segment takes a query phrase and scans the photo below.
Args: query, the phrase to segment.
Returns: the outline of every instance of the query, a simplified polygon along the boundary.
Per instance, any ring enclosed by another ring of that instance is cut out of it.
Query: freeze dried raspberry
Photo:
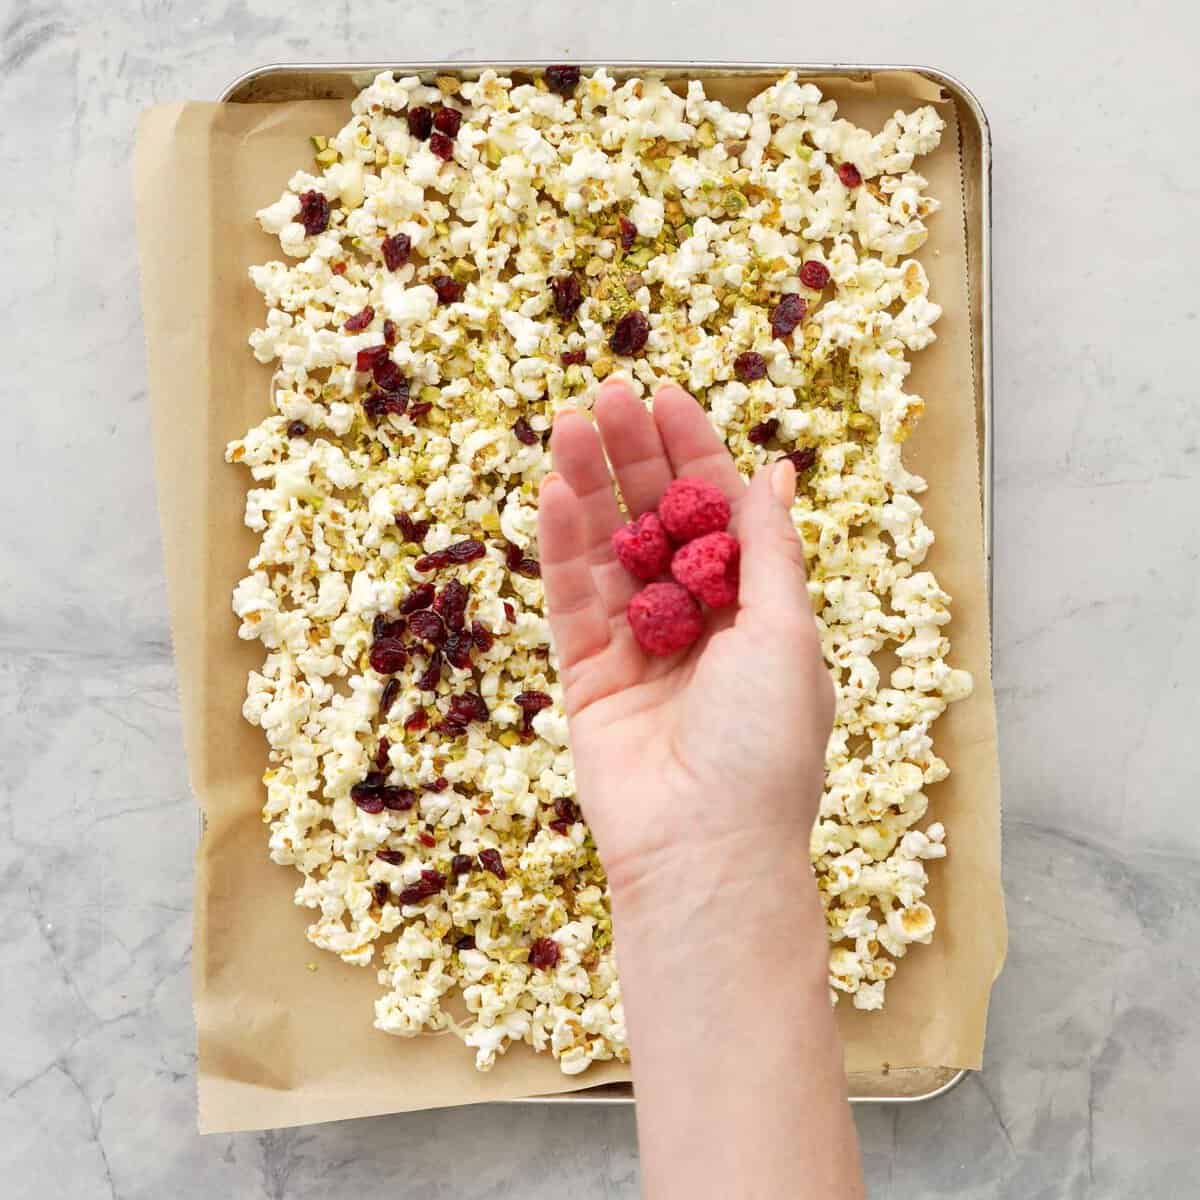
[[[821,290],[827,285],[830,279],[830,272],[825,264],[817,260],[810,260],[803,263],[800,269],[799,278],[804,285],[815,290]]]
[[[688,591],[678,583],[649,583],[628,604],[627,616],[635,638],[643,650],[652,655],[665,656],[674,654],[690,645],[700,637],[704,623],[700,609]]]
[[[807,302],[796,293],[789,293],[783,296],[771,314],[771,328],[775,338],[783,338],[789,336],[805,317],[807,310]]]
[[[408,262],[411,249],[411,239],[407,234],[398,233],[383,240],[381,248],[386,265],[389,271],[395,271]]]
[[[753,351],[747,351],[737,356],[734,362],[734,369],[736,377],[740,382],[747,383],[765,378],[767,374],[767,364],[763,355]]]
[[[429,138],[433,128],[433,114],[429,108],[424,106],[415,106],[407,110],[407,124],[410,135],[420,141],[424,141]]]
[[[677,543],[684,543],[705,534],[724,530],[730,519],[731,512],[728,500],[716,485],[694,477],[682,477],[672,481],[659,501],[658,515],[669,536]]]
[[[368,328],[374,318],[375,313],[372,306],[368,305],[357,313],[346,320],[343,325],[344,332],[352,333],[361,332]]]
[[[326,196],[316,190],[310,190],[300,196],[299,222],[303,225],[307,236],[314,236],[324,231],[328,227],[330,216],[330,203]]]
[[[612,535],[612,545],[617,558],[623,567],[638,579],[648,581],[657,578],[666,572],[670,564],[672,549],[665,530],[658,516],[651,511],[643,514],[634,521],[615,530]]]
[[[861,185],[862,181],[861,175],[857,167],[850,163],[843,163],[838,166],[837,171],[840,181],[848,188],[853,188]]]
[[[735,603],[737,599],[740,557],[740,543],[726,532],[715,532],[689,542],[675,553],[671,566],[671,572],[676,581],[711,608],[721,608]]]

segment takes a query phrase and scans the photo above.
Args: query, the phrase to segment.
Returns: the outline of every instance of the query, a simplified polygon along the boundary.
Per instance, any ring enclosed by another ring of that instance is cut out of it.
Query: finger
[[[656,507],[661,494],[672,480],[672,471],[653,418],[644,403],[625,380],[611,378],[600,387],[595,404],[595,413],[605,448],[623,498],[632,516],[637,516]]]
[[[587,536],[583,510],[576,495],[561,476],[551,472],[542,482],[539,499],[539,547],[541,558],[541,573],[551,631],[562,671],[604,649],[610,641],[610,624],[607,611],[596,588],[587,554]]]
[[[743,496],[745,486],[724,444],[716,432],[703,409],[689,394],[674,384],[665,384],[654,394],[653,415],[663,445],[675,475],[701,478],[720,488],[732,502]]]
[[[795,471],[790,461],[782,459],[759,471],[748,488],[735,518],[736,531],[741,543],[739,601],[743,611],[768,613],[775,617],[783,615],[812,621],[812,611],[807,589],[803,545],[790,516],[795,486]]]
[[[616,560],[611,541],[612,533],[623,521],[613,489],[613,479],[605,458],[599,434],[593,424],[582,413],[568,411],[556,418],[551,440],[554,465],[576,496],[584,518],[587,553],[597,588],[610,617],[623,610],[635,590],[634,582]]]

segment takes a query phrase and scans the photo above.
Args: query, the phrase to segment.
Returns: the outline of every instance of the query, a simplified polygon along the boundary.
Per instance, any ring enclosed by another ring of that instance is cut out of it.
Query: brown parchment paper
[[[137,212],[160,509],[189,772],[205,825],[195,864],[194,994],[198,1041],[199,1125],[203,1132],[280,1127],[390,1112],[575,1090],[629,1079],[628,1069],[608,1063],[567,1079],[551,1058],[514,1046],[488,1075],[475,1072],[472,1053],[450,1034],[398,1040],[372,1028],[376,970],[352,967],[308,944],[303,931],[311,916],[291,903],[297,875],[269,862],[261,814],[266,742],[240,715],[247,672],[261,663],[261,646],[238,641],[229,597],[258,541],[241,523],[248,473],[223,462],[224,445],[267,415],[270,368],[255,362],[245,338],[264,319],[263,303],[247,277],[247,266],[281,256],[277,242],[259,231],[253,212],[277,198],[291,174],[311,161],[310,134],[333,134],[349,116],[345,101],[302,101],[283,104],[175,104],[149,110],[140,124],[135,165]],[[932,866],[930,900],[939,922],[933,945],[914,947],[888,987],[886,1010],[868,1015],[839,1004],[848,1072],[980,1066],[989,990],[1003,962],[1006,935],[999,875],[999,793],[984,565],[958,131],[953,104],[942,103],[948,127],[939,151],[919,164],[943,207],[920,254],[944,311],[933,347],[915,355],[911,386],[929,406],[905,459],[931,482],[922,504],[938,541],[927,562],[954,599],[953,662],[974,672],[976,691],[937,723],[936,742],[953,775],[931,790],[931,817],[947,824],[950,855]],[[897,108],[938,98],[937,86],[918,76],[892,74],[873,81],[824,80],[846,116],[872,129]],[[766,81],[705,81],[712,95],[743,102]]]

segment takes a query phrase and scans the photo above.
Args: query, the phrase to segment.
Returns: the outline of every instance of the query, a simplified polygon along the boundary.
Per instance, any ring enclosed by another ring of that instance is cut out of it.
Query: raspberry
[[[645,581],[653,580],[666,573],[670,563],[672,549],[662,524],[655,512],[647,512],[631,523],[617,528],[612,535],[612,545],[617,558],[623,567],[638,579]]]
[[[696,597],[711,608],[721,608],[735,603],[737,599],[740,556],[740,543],[726,532],[715,532],[689,542],[675,553],[671,566],[671,572],[675,579]]]
[[[684,649],[698,639],[703,630],[703,618],[697,603],[680,584],[663,582],[649,584],[633,597],[628,606],[627,615],[632,631],[639,645],[646,653],[657,656],[668,656]]]
[[[709,533],[723,531],[727,526],[731,515],[729,502],[719,488],[705,481],[690,477],[675,479],[668,487],[659,502],[658,515],[669,536],[677,543],[681,544]]]

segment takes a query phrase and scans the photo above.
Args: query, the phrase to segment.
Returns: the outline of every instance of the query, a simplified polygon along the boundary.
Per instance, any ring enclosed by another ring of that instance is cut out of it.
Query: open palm
[[[775,463],[746,486],[703,411],[690,396],[671,384],[658,390],[651,411],[623,380],[604,383],[595,400],[596,426],[580,413],[560,414],[551,439],[555,470],[543,483],[540,502],[540,554],[549,614],[565,695],[579,796],[614,888],[655,868],[660,859],[736,848],[746,837],[791,841],[803,853],[815,813],[832,713],[832,685],[824,664],[805,584],[803,551],[789,514],[796,479],[790,462]],[[614,490],[613,476],[631,516],[650,510],[675,476],[699,477],[719,486],[732,503],[732,531],[743,544],[738,608],[708,615],[706,632],[688,650],[664,660],[643,654],[627,625],[625,608],[638,586],[615,559],[610,536],[623,519]]]

